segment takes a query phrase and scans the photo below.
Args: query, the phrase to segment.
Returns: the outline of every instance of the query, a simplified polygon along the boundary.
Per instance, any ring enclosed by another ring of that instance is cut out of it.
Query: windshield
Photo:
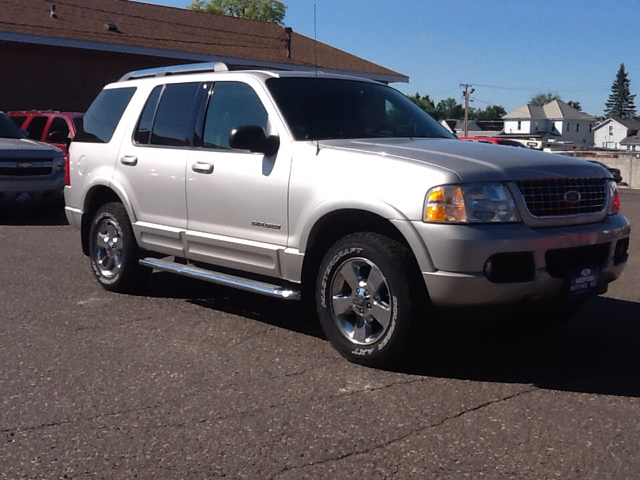
[[[21,130],[4,114],[0,113],[0,138],[21,139],[25,137]]]
[[[353,80],[342,79],[285,77],[268,79],[267,85],[296,140],[315,140],[361,138],[455,138],[446,129],[397,90],[382,84]]]

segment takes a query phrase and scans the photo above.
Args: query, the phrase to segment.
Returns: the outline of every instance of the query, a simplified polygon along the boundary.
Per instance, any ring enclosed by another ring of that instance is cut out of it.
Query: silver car
[[[289,300],[306,299],[314,303],[326,336],[340,353],[353,362],[375,366],[388,365],[402,357],[417,325],[431,321],[442,307],[534,304],[547,309],[546,318],[566,319],[588,297],[602,293],[621,274],[627,260],[630,225],[620,211],[620,200],[615,182],[603,168],[585,161],[524,149],[511,149],[459,141],[397,90],[373,81],[330,75],[294,72],[228,71],[220,64],[190,67],[168,73],[166,69],[133,72],[103,89],[89,110],[70,150],[71,185],[65,189],[67,219],[81,231],[82,244],[98,282],[107,290],[124,291],[139,288],[153,268]]]

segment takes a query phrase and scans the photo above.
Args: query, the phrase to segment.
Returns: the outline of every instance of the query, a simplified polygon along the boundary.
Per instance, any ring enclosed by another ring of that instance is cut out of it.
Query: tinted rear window
[[[78,142],[97,143],[109,143],[123,113],[130,101],[136,89],[133,87],[103,90],[95,99],[84,116],[75,136],[74,141]]]

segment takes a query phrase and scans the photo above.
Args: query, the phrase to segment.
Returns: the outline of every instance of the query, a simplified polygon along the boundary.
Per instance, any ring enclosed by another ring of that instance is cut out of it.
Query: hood
[[[353,139],[351,140],[333,140],[320,142],[321,147],[343,149],[422,163],[454,173],[464,182],[501,181],[547,178],[601,178],[609,176],[603,168],[580,159],[523,148],[467,142],[454,139]]]
[[[62,154],[62,151],[56,147],[48,144],[27,139],[14,139],[0,138],[0,158],[5,157],[20,158],[49,157],[53,156],[57,153]]]

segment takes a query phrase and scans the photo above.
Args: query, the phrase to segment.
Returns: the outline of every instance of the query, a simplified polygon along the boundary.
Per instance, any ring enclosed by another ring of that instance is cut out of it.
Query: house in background
[[[640,141],[638,137],[638,133],[640,129],[640,121],[633,119],[618,119],[610,118],[594,127],[594,138],[595,146],[599,148],[616,149],[630,151],[640,151]]]
[[[559,143],[576,148],[585,148],[593,146],[593,129],[597,120],[590,115],[580,111],[559,100],[555,100],[543,106],[537,106],[530,104],[526,104],[510,112],[503,116],[504,124],[503,136],[523,141],[529,140],[541,143]]]
[[[0,65],[4,66],[0,81],[0,110],[46,109],[84,111],[104,85],[117,80],[126,72],[147,68],[201,62],[224,62],[232,69],[258,68],[262,69],[320,71],[368,78],[387,83],[409,81],[406,76],[273,23],[198,12],[186,9],[125,0],[0,0]]]

